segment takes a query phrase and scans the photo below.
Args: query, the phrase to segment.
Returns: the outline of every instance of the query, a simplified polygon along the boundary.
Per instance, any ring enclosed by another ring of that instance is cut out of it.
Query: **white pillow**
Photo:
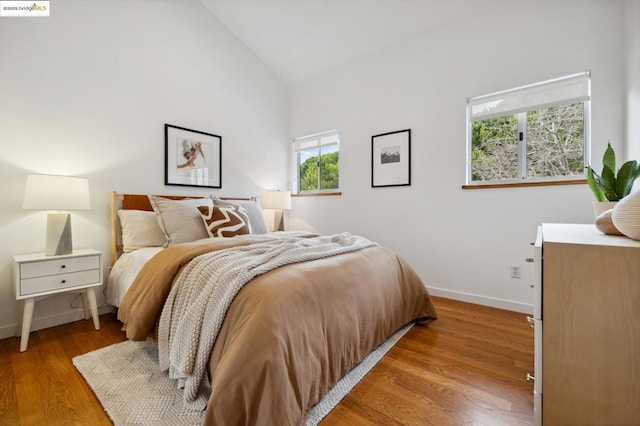
[[[110,271],[106,288],[106,299],[108,303],[118,308],[125,294],[146,262],[152,258],[156,254],[163,250],[162,245],[157,247],[144,247],[122,255],[118,259]],[[158,223],[153,212],[146,212],[152,214],[154,222]]]
[[[159,226],[154,212],[138,210],[119,210],[117,213],[120,220],[122,231],[123,252],[129,252],[146,247],[163,247],[166,243],[166,237]]]
[[[158,223],[166,238],[166,246],[171,246],[176,244],[194,241],[200,239],[209,237],[200,213],[197,207],[202,206],[213,207],[213,201],[209,198],[199,198],[179,200],[172,200],[157,196],[149,195],[149,199],[158,219]]]
[[[249,200],[222,200],[215,196],[213,196],[214,205],[222,207],[229,206],[243,206],[249,218],[251,234],[265,234],[270,232],[269,226],[267,224],[262,206],[259,200],[253,197]]]

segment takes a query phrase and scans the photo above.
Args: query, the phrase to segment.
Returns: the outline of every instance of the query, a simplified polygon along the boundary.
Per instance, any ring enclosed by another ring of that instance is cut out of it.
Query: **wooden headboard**
[[[152,207],[147,194],[122,194],[112,191],[111,200],[111,259],[113,265],[122,253],[123,249],[120,226],[117,211],[121,209],[126,210],[136,210],[153,211]],[[176,200],[191,198],[197,198],[202,197],[197,195],[160,195],[161,197]],[[244,197],[218,197],[224,200],[249,200],[252,198]]]

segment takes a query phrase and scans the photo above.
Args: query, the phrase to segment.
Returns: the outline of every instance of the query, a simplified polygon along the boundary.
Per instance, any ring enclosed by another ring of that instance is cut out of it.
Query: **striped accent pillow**
[[[203,219],[207,231],[210,237],[231,237],[244,234],[250,234],[249,219],[246,210],[241,206],[235,205],[222,207],[216,206],[212,207],[206,206],[202,206],[198,207]]]

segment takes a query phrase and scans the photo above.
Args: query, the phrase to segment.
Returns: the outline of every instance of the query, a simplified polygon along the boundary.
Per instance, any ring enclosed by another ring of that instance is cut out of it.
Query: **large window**
[[[334,130],[323,133],[296,138],[293,144],[293,150],[295,177],[294,186],[298,193],[330,192],[339,190],[339,133]]]
[[[555,181],[584,178],[588,157],[590,94],[590,73],[585,72],[469,99],[467,103],[467,185],[502,183]]]

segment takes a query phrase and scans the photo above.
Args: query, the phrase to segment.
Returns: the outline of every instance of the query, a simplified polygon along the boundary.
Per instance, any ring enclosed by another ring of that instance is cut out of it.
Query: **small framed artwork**
[[[406,129],[372,136],[372,187],[406,186],[411,184],[411,129]]]
[[[165,123],[165,185],[190,186],[216,188],[221,188],[221,136],[171,125]]]

